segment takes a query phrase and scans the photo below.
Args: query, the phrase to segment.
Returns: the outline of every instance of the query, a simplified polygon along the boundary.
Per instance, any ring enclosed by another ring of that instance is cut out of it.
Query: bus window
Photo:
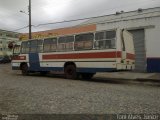
[[[13,55],[19,55],[20,53],[20,45],[16,45],[14,46]]]
[[[115,48],[115,44],[116,36],[116,31],[106,31],[106,40],[107,38],[110,43],[110,48]]]
[[[104,33],[106,32],[97,32],[95,35],[95,40],[103,40],[104,38]]]
[[[115,48],[115,42],[116,32],[114,31],[104,31],[100,32],[97,32],[95,35],[95,41],[96,39],[94,46],[95,44],[95,48],[98,49],[108,49]]]
[[[30,43],[29,41],[24,41],[26,42],[22,42],[21,47],[21,53],[24,54],[29,53],[29,49]]]
[[[90,33],[86,34],[76,35],[75,40],[75,45],[74,43],[75,50],[88,50],[93,48],[93,44],[94,34],[93,33]]]
[[[57,38],[46,38],[48,39],[44,39],[44,44],[43,48],[44,46],[43,51],[45,52],[49,52],[56,51],[57,47]]]
[[[37,52],[42,52],[43,50],[43,40],[38,40],[37,43]]]
[[[72,51],[73,49],[74,36],[67,36],[63,37],[60,37],[58,40],[58,50],[61,51]]]
[[[30,52],[32,53],[36,53],[37,51],[37,40],[33,40],[31,41],[30,42]]]
[[[22,42],[21,47],[21,51],[22,55],[24,53],[26,53],[26,42]]]
[[[29,40],[26,44],[26,53],[29,53],[30,51],[30,42]]]

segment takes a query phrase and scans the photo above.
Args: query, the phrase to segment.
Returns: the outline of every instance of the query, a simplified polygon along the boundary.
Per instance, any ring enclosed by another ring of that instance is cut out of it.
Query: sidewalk
[[[109,72],[106,72],[102,73],[98,73],[93,77],[98,78],[108,79],[112,80],[110,79],[119,80],[129,80],[143,82],[159,82],[160,84],[160,73],[143,73],[127,72],[111,72],[107,73]]]

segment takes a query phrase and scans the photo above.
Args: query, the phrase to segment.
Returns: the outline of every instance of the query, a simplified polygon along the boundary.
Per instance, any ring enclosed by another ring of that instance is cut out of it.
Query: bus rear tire
[[[68,79],[77,79],[77,76],[76,69],[75,65],[74,65],[70,64],[72,65],[67,65],[64,69],[65,78]]]
[[[26,76],[27,74],[28,76],[28,68],[27,64],[23,64],[21,68],[22,75]]]

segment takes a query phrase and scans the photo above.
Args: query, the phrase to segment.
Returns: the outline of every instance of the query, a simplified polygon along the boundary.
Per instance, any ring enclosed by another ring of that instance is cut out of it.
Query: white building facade
[[[15,42],[19,40],[19,33],[8,31],[4,30],[0,30],[0,57],[7,56],[11,56],[12,54],[12,50],[8,48],[8,44],[11,42]]]
[[[135,71],[140,72],[160,72],[160,7],[156,8],[144,9],[138,9],[137,11],[125,12],[117,12],[116,14],[99,17],[91,19],[81,25],[95,24],[97,25],[97,29],[98,31],[105,30],[111,30],[116,28],[125,29],[126,29],[132,33],[134,38],[135,54],[136,54],[135,59]]]

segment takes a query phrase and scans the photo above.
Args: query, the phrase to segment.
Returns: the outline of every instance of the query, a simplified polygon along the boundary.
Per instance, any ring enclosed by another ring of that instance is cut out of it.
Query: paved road
[[[76,80],[71,80],[63,79],[63,77],[47,76],[31,75],[33,76],[23,76],[18,72],[11,70],[10,64],[6,64],[4,65],[0,65],[0,113],[13,113],[11,114],[20,113],[40,113],[38,114],[45,113],[160,113],[160,87],[156,86],[142,85],[140,82],[139,84],[119,82],[109,81],[103,82],[95,79],[94,77],[92,81]]]

